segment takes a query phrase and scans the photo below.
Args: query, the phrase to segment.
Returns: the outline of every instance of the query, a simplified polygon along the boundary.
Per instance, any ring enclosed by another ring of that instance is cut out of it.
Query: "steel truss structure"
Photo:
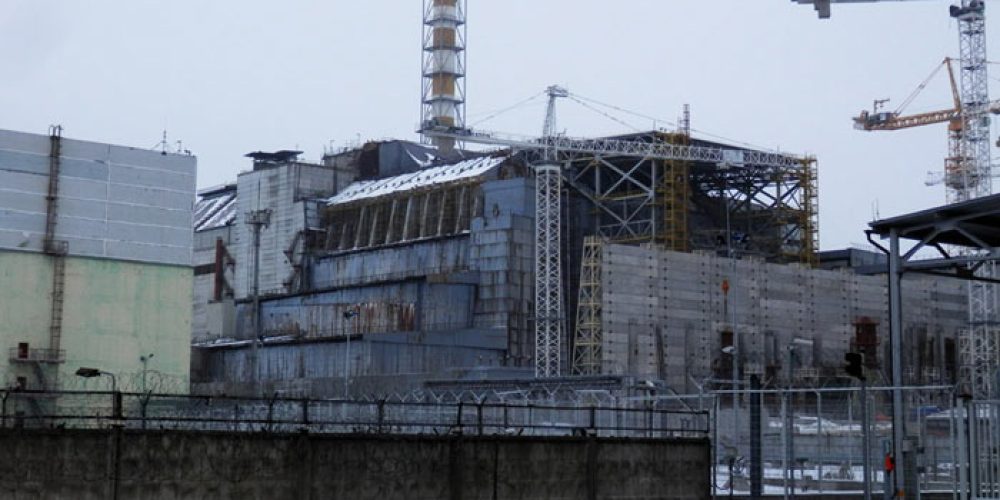
[[[603,245],[599,237],[587,236],[584,241],[579,287],[579,294],[573,346],[572,368],[574,375],[600,375],[602,366],[602,296],[601,287],[602,251]]]
[[[423,32],[421,104],[421,123],[438,123],[461,127],[465,125],[466,113],[466,88],[465,81],[467,62],[466,50],[467,26],[466,22],[467,0],[423,0]],[[454,142],[448,139],[434,141],[438,147],[448,151],[455,146]]]
[[[421,131],[425,137],[507,147],[520,152],[536,172],[536,377],[553,377],[560,373],[564,324],[561,244],[562,186],[563,181],[594,205],[598,236],[614,242],[655,243],[675,248],[717,249],[729,247],[731,238],[741,255],[758,255],[773,261],[815,264],[817,243],[816,159],[778,153],[744,149],[691,139],[684,133],[650,132],[610,138],[582,139],[555,135],[554,101],[566,91],[557,87],[549,87],[549,107],[542,138],[527,138],[430,123]],[[675,222],[679,204],[685,207],[684,227],[670,226],[666,222]],[[678,242],[677,234],[692,235]]]
[[[561,207],[562,177],[558,163],[541,163],[535,165],[536,177],[535,201],[536,205],[535,239],[536,245],[535,274],[535,294],[536,324],[535,375],[539,378],[557,377],[560,373],[562,342],[564,328],[561,245]]]
[[[950,139],[951,156],[946,163],[947,197],[949,202],[959,202],[990,195],[992,191],[992,179],[990,149],[990,133],[985,26],[985,4],[980,0],[965,0],[951,8],[951,15],[958,21],[961,64],[960,81],[962,108],[960,129],[952,132]],[[969,328],[960,342],[962,380],[971,388],[973,396],[979,399],[987,399],[996,396],[993,380],[998,364],[998,317],[997,285],[986,282],[969,282]],[[978,276],[989,279],[997,276],[996,262],[990,262],[978,268]],[[979,250],[966,250],[975,253]]]
[[[681,143],[691,141],[691,151],[713,150],[712,158],[727,158],[735,161],[705,161],[701,155],[679,155],[677,159],[559,151],[569,166],[566,173],[568,183],[595,204],[598,234],[609,241],[625,243],[654,243],[673,250],[721,250],[730,240],[738,254],[759,256],[775,262],[797,262],[815,264],[817,241],[816,164],[813,158],[774,157],[767,153],[722,149],[704,141],[691,140],[682,134],[651,132],[617,139],[668,151],[681,151]],[[726,215],[731,219],[731,234],[726,234]]]

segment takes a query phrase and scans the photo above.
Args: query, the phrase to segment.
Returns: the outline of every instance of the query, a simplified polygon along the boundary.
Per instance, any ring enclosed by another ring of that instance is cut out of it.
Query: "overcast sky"
[[[468,111],[471,122],[535,94],[557,82],[574,93],[661,119],[675,120],[685,102],[691,104],[695,130],[787,152],[815,154],[820,160],[820,246],[829,250],[865,240],[861,232],[877,204],[883,217],[944,203],[943,186],[926,187],[927,171],[940,171],[947,148],[945,125],[895,132],[868,133],[853,130],[850,118],[878,97],[900,102],[948,55],[958,56],[958,31],[944,0],[835,6],[832,20],[818,20],[810,7],[777,0],[469,0]],[[249,164],[242,155],[253,150],[303,149],[307,160],[317,161],[325,149],[374,138],[416,139],[420,93],[420,0],[149,1],[139,0],[4,0],[0,5],[0,64],[5,69],[0,96],[0,128],[45,133],[49,124],[61,123],[68,137],[144,147],[157,145],[164,130],[199,157],[199,187],[229,182]],[[626,132],[631,129],[567,100],[560,103],[559,128],[572,135]],[[539,101],[479,125],[485,129],[536,135],[541,131],[544,105]],[[950,107],[950,95],[943,72],[906,111],[918,112]],[[653,121],[617,114],[635,128],[651,128]],[[1000,67],[992,65],[991,94],[995,99]],[[999,9],[987,29],[998,34]],[[988,52],[1000,61],[1000,47],[991,42]]]

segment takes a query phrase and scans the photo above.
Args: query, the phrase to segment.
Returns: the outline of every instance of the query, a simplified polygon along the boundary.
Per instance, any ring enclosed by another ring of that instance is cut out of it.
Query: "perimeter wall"
[[[390,437],[374,435],[327,436],[167,431],[126,431],[94,430],[9,431],[0,433],[0,498],[91,499],[125,498],[162,499],[243,499],[454,500],[485,499],[557,500],[643,499],[708,499],[709,493],[710,443],[706,440],[629,440],[570,437],[427,436],[417,437]]]

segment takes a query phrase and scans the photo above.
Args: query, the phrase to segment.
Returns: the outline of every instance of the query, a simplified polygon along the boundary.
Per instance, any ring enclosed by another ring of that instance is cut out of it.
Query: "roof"
[[[400,191],[404,191],[478,177],[487,173],[502,164],[508,158],[504,157],[480,157],[449,164],[424,168],[415,172],[376,180],[358,181],[351,184],[338,194],[328,199],[327,204],[332,205],[341,204],[388,195]]]
[[[302,151],[292,150],[281,150],[274,152],[269,152],[259,151],[248,153],[244,156],[254,159],[255,161],[276,162],[281,163],[295,161]]]
[[[235,184],[221,186],[205,189],[199,192],[199,198],[195,205],[193,229],[196,231],[202,231],[227,226],[234,222],[237,208],[236,197],[237,192]]]
[[[896,230],[901,238],[953,245],[969,247],[981,247],[980,242],[991,247],[1000,247],[1000,193],[953,204],[942,206],[869,223],[873,232],[881,236],[888,236],[891,230]]]

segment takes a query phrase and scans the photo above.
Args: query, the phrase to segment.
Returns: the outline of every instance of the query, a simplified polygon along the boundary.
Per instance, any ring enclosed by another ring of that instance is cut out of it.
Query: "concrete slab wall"
[[[707,440],[623,440],[588,438],[553,438],[441,436],[403,437],[201,433],[185,432],[61,431],[0,432],[0,496],[7,498],[88,499],[139,498],[154,500],[201,498],[399,500],[519,499],[524,500],[628,500],[709,499],[710,452]]]
[[[735,330],[745,371],[785,378],[788,369],[787,348],[796,337],[814,342],[811,347],[797,347],[792,362],[793,377],[840,373],[844,353],[850,350],[854,335],[854,322],[865,316],[879,323],[880,366],[887,367],[888,309],[885,277],[857,275],[849,271],[818,270],[798,265],[770,264],[754,259],[733,260],[706,254],[689,254],[623,245],[606,245],[602,260],[604,373],[623,373],[664,379],[677,390],[695,390],[691,381],[707,378],[725,361],[721,352],[722,332]],[[945,369],[956,360],[946,358],[943,346],[950,342],[957,346],[957,335],[965,326],[965,293],[962,281],[923,277],[903,280],[907,365],[915,368],[908,376],[908,383],[946,383],[953,374]],[[728,293],[723,290],[723,282],[728,283]]]
[[[162,154],[156,151],[62,138],[58,217],[55,239],[68,241],[70,255],[84,256],[190,266],[192,257],[192,216],[195,194],[196,158],[188,155]],[[46,135],[0,130],[0,248],[41,252],[46,223],[46,201],[49,167],[50,141]]]
[[[344,373],[351,377],[352,392],[365,395],[417,388],[422,380],[450,378],[453,370],[503,365],[505,338],[468,330],[455,330],[447,332],[424,332],[409,334],[389,334],[352,337],[349,348],[344,338],[302,343],[267,344],[258,349],[257,378],[267,389],[263,393],[278,391],[285,394],[292,388],[296,396],[327,397],[342,395]],[[239,345],[198,349],[202,364],[200,368],[202,388],[211,394],[213,386],[227,394],[236,394],[253,380],[253,353],[247,342]],[[394,377],[395,381],[384,381],[378,377]]]
[[[151,379],[159,380],[160,390],[171,392],[186,392],[189,377],[192,277],[191,268],[88,258],[70,257],[66,259],[64,308],[61,347],[65,352],[65,362],[36,364],[27,362],[12,362],[7,354],[21,342],[27,342],[30,348],[49,349],[50,290],[52,273],[51,259],[43,254],[26,252],[0,252],[0,342],[0,385],[14,386],[18,377],[25,377],[29,388],[108,390],[110,386],[108,377],[83,379],[73,374],[81,366],[98,368],[116,374],[119,389],[139,391],[143,365],[139,356],[154,355],[148,364]]]
[[[308,199],[332,195],[334,187],[334,174],[332,169],[324,166],[298,163],[291,163],[275,167],[246,172],[239,175],[237,181],[237,212],[230,252],[237,263],[234,287],[236,299],[244,298],[250,295],[252,284],[252,230],[246,223],[246,214],[254,210],[271,209],[270,225],[261,232],[259,285],[262,292],[283,292],[294,270],[285,253],[298,233],[306,228],[306,208]]]

